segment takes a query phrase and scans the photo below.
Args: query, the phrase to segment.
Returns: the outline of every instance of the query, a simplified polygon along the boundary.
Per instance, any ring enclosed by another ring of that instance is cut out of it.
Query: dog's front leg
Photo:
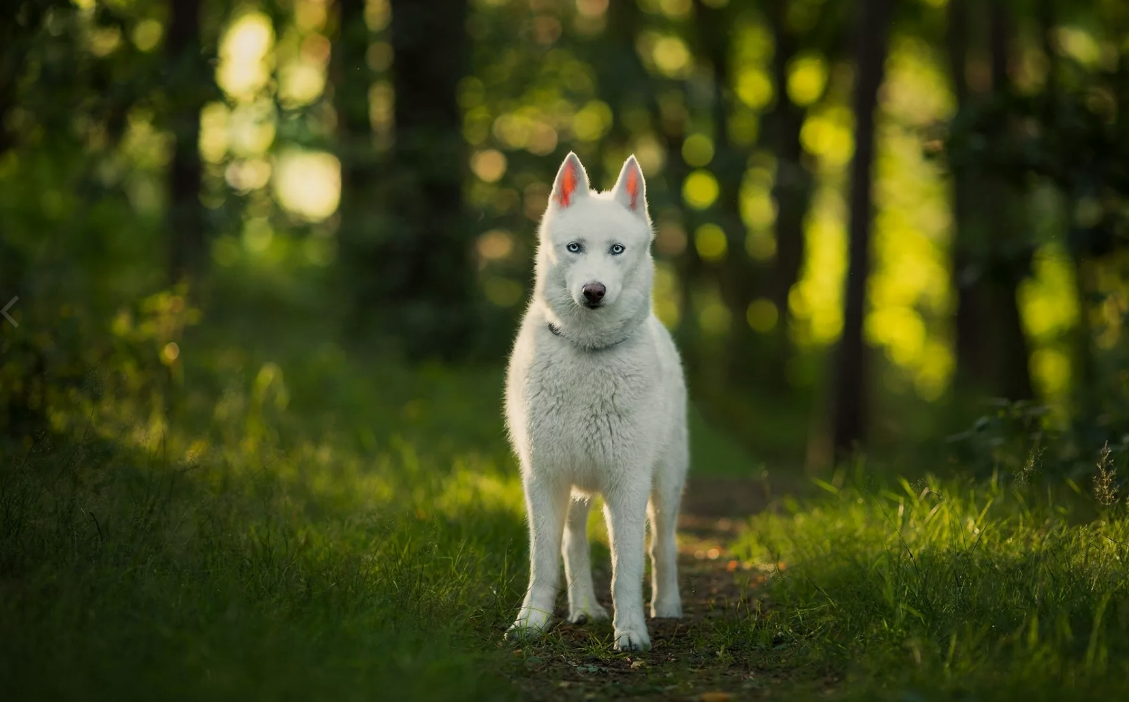
[[[616,650],[623,651],[650,650],[651,644],[644,617],[642,585],[644,565],[644,542],[647,498],[646,481],[635,481],[637,489],[620,489],[609,491],[605,494],[606,512],[612,555],[612,594],[614,609],[613,621]]]
[[[529,586],[517,618],[507,633],[507,638],[516,639],[538,636],[546,629],[555,605],[559,586],[560,556],[563,530],[570,492],[570,486],[540,475],[534,470],[525,470],[523,475],[530,535],[530,579]]]
[[[592,498],[588,496],[571,499],[563,537],[563,551],[568,590],[569,612],[569,621],[577,624],[585,622],[589,619],[602,620],[608,617],[607,611],[598,603],[596,598],[591,569],[590,548],[587,536],[587,521]]]

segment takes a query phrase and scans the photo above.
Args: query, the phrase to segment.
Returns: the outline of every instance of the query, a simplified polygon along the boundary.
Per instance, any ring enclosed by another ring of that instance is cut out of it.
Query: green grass
[[[34,437],[8,437],[0,446],[0,676],[8,699],[351,699],[682,698],[709,689],[728,689],[744,696],[928,699],[1053,699],[1121,696],[1129,686],[1128,522],[1120,506],[1095,511],[1092,501],[1050,485],[954,481],[827,489],[831,495],[754,517],[733,551],[760,570],[712,573],[741,593],[708,616],[660,631],[659,645],[642,663],[611,651],[610,627],[562,628],[516,653],[501,639],[525,587],[527,547],[520,485],[500,421],[501,369],[404,368],[380,359],[356,360],[323,339],[322,330],[273,336],[227,324],[198,329],[181,342],[183,371],[167,377],[126,364],[102,372],[101,390],[54,398],[50,430]],[[763,468],[693,413],[695,473],[760,475]]]
[[[797,667],[836,675],[843,697],[899,699],[1121,699],[1129,689],[1129,524],[1123,504],[1097,510],[1087,496],[1059,497],[1049,486],[996,479],[986,482],[925,480],[913,486],[903,480],[892,489],[831,488],[834,496],[785,513],[757,516],[737,549],[747,559],[774,564],[765,592],[772,606],[750,631],[758,646]]]
[[[62,427],[87,438],[53,439],[54,449],[37,442],[21,453],[8,452],[0,481],[0,618],[0,679],[22,699],[80,698],[94,692],[107,698],[490,699],[506,696],[508,687],[481,658],[493,649],[494,630],[519,594],[524,533],[518,488],[504,455],[453,449],[475,438],[445,435],[426,442],[415,435],[436,429],[409,408],[394,432],[373,440],[374,427],[323,419],[321,429],[303,434],[291,414],[271,405],[282,387],[276,371],[271,391],[257,372],[244,393],[229,389],[214,406],[215,419],[200,432],[180,434],[175,424],[158,437],[114,429],[113,407],[99,409],[92,426]],[[416,379],[437,396],[451,388],[442,377]],[[387,413],[406,412],[385,395]],[[385,392],[395,393],[394,378],[386,378]]]
[[[169,377],[130,362],[92,375],[89,391],[54,400],[50,431],[31,437],[7,437],[0,449],[0,679],[16,698],[213,699],[506,699],[516,695],[510,674],[515,658],[501,640],[524,591],[527,569],[526,533],[519,474],[506,442],[501,418],[502,370],[496,367],[453,371],[433,364],[409,370],[395,363],[351,359],[316,327],[310,334],[254,339],[255,328],[203,326],[181,341],[183,369]],[[746,461],[732,446],[716,442],[710,462]]]

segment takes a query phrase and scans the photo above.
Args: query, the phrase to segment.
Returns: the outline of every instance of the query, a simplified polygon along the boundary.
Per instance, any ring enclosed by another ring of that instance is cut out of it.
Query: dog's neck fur
[[[583,346],[565,337],[560,328],[549,321],[548,326],[549,331],[554,335],[562,338],[585,351],[592,352],[605,350],[619,345],[629,339],[634,331],[618,341],[613,342],[605,346],[597,347]]]

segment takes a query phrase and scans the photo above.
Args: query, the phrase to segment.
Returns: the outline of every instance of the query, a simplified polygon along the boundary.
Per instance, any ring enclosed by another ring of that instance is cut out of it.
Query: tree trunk
[[[1020,233],[1022,216],[1016,212],[1017,197],[1003,180],[972,166],[953,173],[953,281],[958,300],[955,321],[956,390],[962,403],[984,394],[1022,400],[1032,396],[1028,362],[1028,348],[1017,300],[1017,286],[1028,270]],[[967,0],[951,0],[949,15],[949,58],[959,109],[968,109],[974,99],[969,93],[964,72],[968,49],[969,7]],[[994,1],[987,9],[989,65],[993,93],[999,98],[1007,94],[1009,83],[1007,69],[1008,18],[1002,3]]]
[[[200,112],[203,107],[204,88],[202,84],[205,68],[200,42],[200,0],[169,0],[168,36],[165,42],[165,52],[170,77],[177,88],[169,90],[170,100],[169,119],[175,141],[172,163],[168,166],[168,197],[169,275],[174,283],[198,277],[208,257],[200,192],[203,170],[200,158]]]
[[[952,281],[957,298],[954,329],[955,365],[955,385],[959,391],[970,390],[984,382],[988,374],[984,364],[985,356],[979,334],[980,326],[977,320],[977,274],[971,252],[970,201],[971,189],[970,174],[963,170],[952,172],[953,198]],[[953,88],[959,110],[968,108],[968,91],[965,75],[968,47],[968,0],[950,0],[948,18],[948,49]]]
[[[1067,240],[1070,255],[1072,259],[1079,316],[1078,321],[1071,335],[1073,348],[1072,369],[1075,402],[1074,423],[1079,424],[1092,422],[1099,410],[1098,391],[1098,376],[1093,345],[1093,334],[1090,318],[1091,292],[1089,283],[1092,267],[1086,264],[1083,252],[1076,242],[1076,237],[1070,236]],[[1037,0],[1037,15],[1041,38],[1041,48],[1047,61],[1046,80],[1044,92],[1047,97],[1047,113],[1050,125],[1056,125],[1059,106],[1059,58],[1052,45],[1051,33],[1055,24],[1054,0]],[[1071,192],[1064,188],[1062,193],[1065,212],[1074,212],[1075,201]],[[1074,229],[1074,225],[1068,225],[1068,229]]]
[[[338,234],[341,256],[343,297],[352,301],[348,316],[348,333],[356,338],[372,328],[374,314],[380,307],[384,293],[379,246],[382,223],[379,216],[379,186],[380,166],[370,119],[369,92],[375,78],[367,63],[366,57],[370,42],[370,33],[364,18],[366,0],[337,0],[337,31],[331,56],[334,106],[337,120],[337,152],[341,167],[340,223]]]
[[[416,357],[437,352],[446,357],[458,355],[466,346],[465,334],[473,327],[470,320],[473,271],[462,193],[466,156],[456,88],[470,66],[466,36],[467,0],[436,0],[426,4],[411,0],[391,0],[396,137],[393,153],[392,178],[401,188],[391,203],[396,234],[386,255],[383,273],[391,285],[389,295],[410,338],[409,352]]]
[[[170,240],[169,253],[170,278],[173,283],[196,277],[201,273],[207,259],[205,224],[202,207],[199,199],[203,172],[199,151],[200,114],[203,107],[205,91],[203,85],[205,66],[201,51],[200,30],[201,0],[170,0],[170,13],[165,51],[170,78],[176,87],[170,90],[170,123],[175,143],[168,174],[168,204],[166,217]]]
[[[993,177],[985,191],[990,197],[983,204],[990,223],[994,242],[992,257],[995,262],[990,268],[989,284],[992,289],[989,301],[990,316],[985,322],[998,328],[997,355],[994,371],[997,379],[996,390],[1010,400],[1030,399],[1033,395],[1029,366],[1029,350],[1018,301],[1018,285],[1030,270],[1026,244],[1023,240],[1026,227],[1016,194],[1001,178]],[[989,41],[992,88],[997,96],[1007,95],[1010,91],[1007,68],[1008,58],[1009,16],[1002,0],[992,0],[989,10]]]
[[[745,242],[747,231],[740,212],[740,189],[747,168],[748,154],[730,142],[728,132],[730,89],[732,19],[727,8],[713,8],[699,1],[697,5],[697,44],[711,64],[714,91],[710,107],[714,146],[714,157],[710,167],[718,181],[719,191],[712,213],[714,221],[724,231],[727,242],[727,252],[719,274],[721,297],[730,313],[731,321],[725,353],[726,389],[746,393],[757,379],[756,341],[746,320],[747,308],[757,294],[759,283],[765,276],[757,274],[755,265],[746,252]]]
[[[805,112],[792,102],[787,96],[787,68],[797,50],[796,41],[787,28],[785,18],[787,2],[771,2],[770,20],[776,44],[772,66],[773,80],[777,93],[775,107],[767,118],[769,140],[778,162],[771,196],[777,207],[775,226],[776,252],[771,281],[770,297],[778,313],[769,377],[784,387],[785,372],[792,350],[788,332],[791,324],[789,301],[790,292],[799,279],[805,249],[804,222],[810,203],[813,185],[811,174],[802,162],[803,150],[800,138]]]
[[[872,189],[872,167],[875,149],[875,115],[878,91],[884,77],[884,65],[892,12],[893,0],[863,0],[856,37],[856,80],[854,102],[856,148],[850,169],[849,263],[846,285],[843,330],[836,359],[833,411],[833,444],[837,452],[849,451],[866,439],[866,423],[868,376],[863,332],[867,283],[870,272],[870,232],[873,214]]]
[[[384,337],[397,337],[407,355],[415,359],[436,356],[448,359],[464,354],[472,347],[473,267],[462,190],[467,161],[456,92],[470,62],[466,37],[467,0],[391,0],[391,38],[394,54],[393,72],[395,136],[389,163],[380,180],[384,218],[365,205],[373,196],[371,178],[375,172],[365,106],[370,82],[365,64],[367,33],[362,38],[364,0],[347,0],[342,5],[342,67],[340,105],[344,106],[342,129],[352,162],[345,174],[348,208],[342,214],[344,247],[352,273],[355,326]]]

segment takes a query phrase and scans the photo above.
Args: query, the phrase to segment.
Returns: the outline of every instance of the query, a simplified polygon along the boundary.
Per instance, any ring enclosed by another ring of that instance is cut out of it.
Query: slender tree
[[[198,274],[206,258],[205,222],[199,198],[203,172],[199,149],[200,115],[205,97],[203,83],[206,67],[201,49],[200,32],[201,0],[170,0],[168,30],[165,45],[165,53],[170,85],[176,87],[168,91],[170,124],[175,143],[167,177],[168,199],[167,218],[169,237],[169,255],[170,275],[173,283]]]
[[[992,177],[984,191],[991,199],[981,204],[987,214],[993,240],[988,283],[991,290],[986,308],[990,315],[982,324],[992,324],[998,331],[995,342],[997,353],[993,370],[998,380],[994,389],[1011,400],[1032,398],[1033,393],[1028,363],[1030,354],[1018,301],[1018,285],[1030,271],[1030,247],[1026,239],[1026,227],[1016,193],[1002,178]],[[1011,94],[1008,66],[1010,18],[1003,0],[992,0],[989,6],[989,51],[992,88],[998,100]],[[1010,129],[1012,125],[1004,125],[1003,129]]]
[[[466,39],[467,0],[439,0],[425,4],[409,0],[392,0],[396,139],[393,155],[393,178],[401,185],[400,194],[391,203],[403,235],[396,237],[390,259],[398,262],[382,271],[395,284],[390,296],[403,298],[403,321],[423,343],[414,344],[416,352],[439,350],[446,355],[456,354],[465,347],[472,279],[469,242],[462,198],[462,186],[466,157],[456,90],[468,67],[468,45]]]
[[[1089,312],[1093,295],[1090,282],[1090,266],[1086,263],[1083,249],[1077,231],[1071,226],[1068,246],[1074,269],[1075,294],[1078,302],[1079,317],[1072,335],[1073,357],[1074,394],[1076,399],[1076,421],[1090,422],[1096,414],[1098,406],[1098,372],[1093,346],[1093,332]],[[1047,66],[1043,91],[1046,97],[1046,117],[1052,126],[1057,122],[1062,98],[1059,87],[1060,59],[1052,44],[1052,34],[1056,21],[1055,0],[1038,0],[1036,8],[1040,42]],[[1073,212],[1075,203],[1073,195],[1069,188],[1061,188],[1066,212]]]
[[[776,88],[776,102],[766,119],[768,143],[776,156],[777,164],[772,196],[777,208],[775,227],[776,253],[771,277],[770,298],[778,312],[775,343],[772,356],[770,378],[784,379],[784,369],[791,352],[788,336],[790,321],[789,294],[799,278],[804,252],[804,220],[810,204],[813,184],[811,174],[803,162],[803,149],[800,138],[805,112],[789,99],[787,92],[788,68],[798,49],[797,39],[787,26],[785,20],[788,2],[770,2],[768,14],[775,41],[772,69],[773,82]]]
[[[981,350],[980,327],[977,317],[977,294],[981,286],[973,258],[972,226],[970,221],[971,199],[974,189],[968,169],[957,169],[952,172],[954,232],[952,250],[952,281],[957,300],[954,322],[956,381],[959,390],[970,389],[984,381],[988,375],[987,357]],[[948,8],[947,46],[954,93],[959,111],[969,109],[969,92],[965,74],[968,57],[968,0],[950,0]]]
[[[986,394],[1014,399],[1030,398],[1032,393],[1028,364],[1028,347],[1017,302],[1018,283],[1029,273],[1030,248],[1016,190],[981,160],[963,162],[952,171],[954,236],[952,250],[953,286],[957,296],[955,320],[956,391],[964,403]],[[974,113],[988,105],[1001,105],[1012,98],[1008,73],[1009,20],[1004,5],[995,0],[975,14],[969,12],[972,5],[965,0],[953,0],[949,5],[948,48],[953,85],[960,113]],[[966,77],[970,43],[970,28],[977,26],[985,28],[991,93],[976,94]],[[1005,119],[992,127],[1002,141],[1013,127]]]
[[[461,187],[467,162],[456,91],[468,68],[467,0],[435,0],[426,4],[411,0],[391,0],[395,139],[387,165],[380,173],[387,218],[364,223],[343,221],[343,237],[348,238],[346,254],[353,269],[355,320],[371,330],[400,337],[410,357],[457,356],[467,350],[472,311],[473,267]],[[368,43],[355,37],[344,41],[341,89],[349,94],[339,96],[339,102],[354,101],[344,123],[353,144],[367,134],[358,109],[368,91],[368,81],[347,78],[352,72],[365,72],[362,49]],[[364,174],[370,172],[371,164],[353,164],[346,175],[351,198],[374,198]],[[360,33],[363,0],[346,0],[342,7],[341,37]]]
[[[365,59],[371,42],[371,34],[365,20],[365,0],[337,0],[336,34],[331,55],[331,74],[336,121],[337,151],[341,167],[340,229],[341,265],[345,272],[341,281],[345,298],[351,301],[349,311],[350,331],[357,334],[373,321],[370,312],[380,304],[383,292],[379,243],[382,222],[377,213],[381,162],[375,148],[370,113],[369,93],[375,78]]]
[[[728,121],[732,111],[732,91],[730,87],[733,69],[732,35],[733,21],[730,7],[713,7],[699,0],[696,4],[697,47],[710,65],[713,89],[709,115],[713,133],[714,157],[710,167],[718,182],[719,190],[716,202],[708,215],[724,231],[727,242],[727,252],[719,273],[721,296],[730,312],[732,320],[727,341],[725,378],[730,387],[745,389],[756,379],[759,365],[755,356],[755,338],[745,321],[748,304],[763,291],[765,276],[748,256],[745,245],[747,230],[740,212],[740,190],[747,168],[749,149],[733,144],[729,137]]]
[[[875,117],[878,91],[883,79],[893,4],[893,0],[862,0],[855,37],[856,81],[853,104],[855,117],[855,151],[850,170],[849,264],[846,282],[843,331],[835,359],[833,398],[833,441],[836,451],[848,451],[866,438],[868,372],[863,334],[867,282],[870,274],[871,227],[873,214],[872,171],[875,149]]]

